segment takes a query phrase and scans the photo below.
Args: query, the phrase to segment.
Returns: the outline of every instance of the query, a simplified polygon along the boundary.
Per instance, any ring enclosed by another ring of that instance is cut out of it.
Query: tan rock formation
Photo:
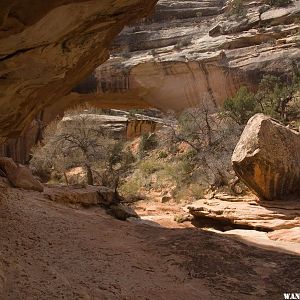
[[[293,227],[295,228],[277,230],[268,234],[268,237],[273,240],[285,241],[289,241],[293,242],[298,243],[300,244],[300,227]]]
[[[213,219],[219,222],[230,225],[236,228],[256,229],[266,231],[270,231],[295,228],[299,227],[300,223],[300,206],[299,202],[266,202],[257,203],[253,197],[249,198],[245,197],[221,198],[216,197],[212,199],[205,199],[199,200],[187,206],[190,213],[197,218],[205,219]]]
[[[0,102],[0,139],[18,136],[37,114],[45,107],[60,101],[62,97],[69,93],[71,89],[95,69],[100,64],[108,58],[108,49],[111,41],[126,24],[150,12],[156,1],[124,0],[110,1],[106,0],[100,1],[94,0],[90,1],[80,0],[30,1],[15,0],[15,1],[2,1],[0,5],[0,82],[1,89]]]
[[[4,172],[11,184],[15,187],[16,187],[28,190],[33,190],[37,191],[42,192],[44,188],[42,184],[33,176],[31,172],[27,167],[20,165],[15,164],[15,163],[11,158],[7,158],[3,157],[4,158],[0,158],[0,169]]]
[[[65,204],[69,204],[86,206],[105,205],[109,206],[110,205],[119,203],[121,197],[114,191],[105,187],[93,186],[86,186],[85,188],[73,186],[52,186],[45,188],[44,195],[52,201]]]
[[[236,173],[251,190],[257,194],[260,198],[268,200],[284,200],[295,196],[299,201],[300,189],[300,154],[298,149],[300,149],[300,134],[287,128],[271,118],[258,113],[249,120],[239,141],[234,151],[232,158],[233,167]]]
[[[87,126],[92,126],[93,128],[100,127],[111,132],[115,138],[121,138],[132,139],[147,133],[152,133],[154,132],[163,126],[163,120],[158,118],[151,117],[139,114],[135,114],[134,116],[130,116],[128,112],[118,111],[119,115],[112,115],[90,114],[86,114],[82,113],[76,115],[66,116],[59,122],[58,129],[66,131],[67,128],[78,127],[78,120],[83,117]]]
[[[108,99],[113,103],[121,100],[129,103],[133,97],[142,105],[147,102],[156,107],[166,110],[170,109],[179,110],[198,104],[203,100],[211,100],[212,105],[220,106],[227,97],[232,95],[242,84],[255,87],[263,73],[270,73],[287,76],[295,69],[300,67],[299,31],[300,1],[295,1],[289,6],[284,8],[266,7],[264,1],[243,1],[244,18],[229,14],[230,2],[214,0],[204,1],[197,1],[159,0],[154,15],[131,27],[126,27],[118,37],[114,44],[113,54],[107,62],[95,70],[94,74],[73,91],[80,93],[81,98]]]

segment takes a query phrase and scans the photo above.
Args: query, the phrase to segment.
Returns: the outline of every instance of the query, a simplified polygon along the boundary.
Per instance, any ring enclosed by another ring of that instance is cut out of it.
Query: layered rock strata
[[[115,41],[111,59],[95,70],[94,74],[74,90],[83,98],[98,100],[108,99],[113,103],[122,102],[130,104],[133,99],[142,106],[146,103],[164,110],[180,110],[203,102],[213,107],[221,106],[225,98],[235,93],[241,85],[246,85],[254,89],[264,73],[271,73],[285,78],[299,69],[300,56],[299,41],[299,33],[300,1],[294,1],[289,6],[282,8],[266,6],[264,1],[244,1],[239,13],[235,14],[232,8],[232,1],[214,0],[202,1],[162,0],[158,2],[154,14],[133,26],[125,28]]]
[[[62,97],[68,94],[72,88],[86,77],[99,65],[109,58],[108,49],[113,38],[121,31],[125,24],[145,15],[151,11],[156,1],[152,0],[148,1],[135,0],[97,1],[71,0],[37,1],[32,0],[28,1],[15,0],[15,1],[2,1],[0,5],[0,83],[1,90],[0,99],[0,137],[2,141],[9,137],[17,137],[23,130],[43,108],[51,105],[56,106],[60,102]]]

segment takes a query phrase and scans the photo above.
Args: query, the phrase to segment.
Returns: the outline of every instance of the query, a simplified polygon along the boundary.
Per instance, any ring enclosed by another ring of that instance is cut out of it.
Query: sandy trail
[[[16,300],[21,299],[120,299],[138,300],[143,299],[155,300],[190,299],[269,299],[282,299],[282,293],[288,291],[296,293],[300,286],[300,256],[289,255],[248,246],[230,238],[213,233],[191,228],[173,229],[159,228],[119,221],[105,214],[100,208],[88,209],[74,209],[50,202],[42,198],[40,194],[26,192],[12,199],[0,199],[0,299]]]

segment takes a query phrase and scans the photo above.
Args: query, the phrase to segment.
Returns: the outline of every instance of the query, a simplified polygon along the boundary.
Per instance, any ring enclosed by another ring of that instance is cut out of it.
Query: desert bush
[[[191,173],[194,167],[190,162],[186,161],[181,161],[180,159],[164,165],[163,169],[161,169],[161,176],[165,176],[163,177],[168,178],[176,185],[177,188],[181,188],[189,183],[191,178]]]
[[[277,7],[283,7],[287,6],[293,2],[292,0],[266,0],[266,4]]]
[[[116,164],[121,163],[122,163],[124,154],[123,152],[124,144],[122,141],[118,141],[113,145],[108,157],[108,163],[109,169],[112,169]]]
[[[174,49],[179,50],[190,45],[192,41],[192,37],[188,36],[186,37],[185,37],[177,41],[176,46],[175,44]]]
[[[255,114],[257,105],[253,93],[252,93],[245,87],[241,87],[234,96],[229,98],[225,100],[224,104],[224,108],[226,112],[226,115],[233,119],[237,124],[241,125],[246,124],[248,120],[251,116]]]
[[[221,127],[222,121],[223,123],[221,116],[217,113],[213,113],[213,108],[209,106],[209,99],[204,99],[200,105],[194,108],[185,110],[181,114],[178,119],[178,127],[172,127],[173,133],[173,139],[178,142],[183,142],[190,146],[194,152],[188,155],[196,156],[195,155],[197,151],[197,154],[204,153],[208,151],[213,151],[221,143],[224,133],[225,128]]]
[[[140,189],[142,185],[139,179],[137,178],[132,178],[128,180],[121,186],[120,191],[123,195],[128,197],[136,195],[138,195],[140,191]]]
[[[287,110],[287,115],[288,115],[290,120],[295,123],[299,123],[300,119],[300,94],[296,94],[292,101],[290,102],[288,107]]]
[[[225,110],[224,115],[229,117],[237,123],[240,124],[245,124],[252,115],[259,112],[269,115],[283,122],[288,122],[294,120],[295,116],[298,115],[297,106],[294,105],[297,91],[299,91],[300,81],[298,76],[294,75],[293,80],[283,80],[278,77],[271,75],[265,75],[261,80],[257,91],[255,94],[251,92],[245,87],[241,87],[233,97],[226,99],[223,106]]]
[[[69,168],[81,166],[86,170],[87,183],[93,185],[94,183],[94,179],[93,170],[95,165],[100,161],[106,161],[110,159],[109,155],[114,147],[115,141],[111,138],[98,126],[97,122],[91,122],[88,114],[78,114],[73,117],[74,123],[70,124],[59,123],[55,124],[55,130],[46,130],[45,135],[44,144],[33,150],[32,158],[30,163],[32,167],[39,170],[42,168],[50,172],[55,171],[64,175]],[[50,128],[54,127],[50,124]],[[41,161],[43,157],[45,161]]]
[[[144,176],[148,176],[158,171],[162,168],[162,164],[156,160],[154,159],[148,159],[143,161],[142,161],[138,164],[138,168]]]
[[[150,52],[150,53],[153,57],[157,55],[157,51],[154,49],[153,48]]]
[[[255,98],[258,105],[259,111],[265,114],[269,115],[282,121],[283,122],[287,122],[292,120],[292,115],[289,115],[289,111],[288,108],[295,98],[298,90],[299,92],[299,77],[294,74],[293,79],[289,80],[283,80],[278,77],[271,75],[265,75],[260,82],[259,89],[257,93]]]
[[[148,151],[151,150],[155,149],[157,147],[158,143],[156,139],[156,135],[153,133],[149,133],[147,134],[143,134],[141,137],[139,145],[138,152],[140,158],[143,158]]]
[[[274,25],[273,30],[274,33],[278,33],[282,32],[282,28],[284,28],[280,25],[276,26],[275,27]]]
[[[238,125],[230,119],[224,117],[219,113],[215,113],[210,98],[204,98],[198,107],[186,110],[178,117],[178,121],[176,125],[168,119],[165,126],[173,136],[173,140],[184,153],[175,153],[177,161],[167,164],[164,170],[165,174],[175,183],[176,188],[174,192],[176,196],[178,192],[183,193],[182,191],[187,189],[190,184],[200,185],[205,188],[220,186],[228,181],[226,177],[230,177],[230,170],[232,170],[231,162],[230,158],[241,133],[243,126]],[[220,180],[220,173],[223,177],[227,180]]]
[[[189,187],[189,192],[192,197],[197,200],[203,198],[205,194],[205,190],[207,190],[202,185],[193,183]]]
[[[163,159],[168,157],[168,153],[164,151],[161,151],[158,156],[158,158]]]
[[[240,18],[245,16],[245,11],[243,3],[243,0],[233,0],[231,4],[227,13],[229,15],[235,16]]]

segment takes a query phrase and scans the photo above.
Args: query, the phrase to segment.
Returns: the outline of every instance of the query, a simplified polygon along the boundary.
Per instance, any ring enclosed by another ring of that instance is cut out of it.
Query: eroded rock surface
[[[285,254],[246,245],[229,237],[197,229],[174,229],[158,228],[141,224],[133,224],[116,220],[104,213],[103,209],[74,209],[40,198],[42,194],[34,192],[24,192],[19,199],[2,199],[0,194],[0,298],[5,300],[28,299],[114,299],[118,300],[131,299],[176,300],[180,299],[195,300],[203,299],[254,300],[266,298],[281,299],[284,291],[296,291],[300,284],[300,263],[299,256]]]
[[[87,206],[85,207],[99,205],[109,206],[114,204],[116,205],[120,202],[121,198],[116,192],[110,189],[104,187],[94,186],[86,186],[85,188],[81,187],[71,186],[53,186],[45,188],[44,195],[52,201],[64,204],[69,204]]]
[[[164,110],[180,110],[206,101],[213,107],[220,106],[227,97],[235,93],[241,85],[256,86],[261,76],[266,73],[288,76],[299,67],[300,58],[299,39],[299,30],[300,2],[296,1],[284,8],[278,8],[265,5],[265,1],[242,1],[243,7],[243,17],[228,13],[233,2],[221,0],[195,1],[159,0],[154,14],[133,26],[125,28],[114,43],[113,54],[107,62],[95,70],[94,74],[74,90],[78,92],[77,97],[85,98],[100,104],[105,99],[113,105],[121,105],[127,103],[134,106],[139,102],[142,107],[146,103]]]
[[[197,218],[202,218],[213,219],[226,225],[238,228],[255,229],[265,231],[272,231],[284,229],[299,228],[300,224],[300,206],[299,202],[256,202],[254,197],[247,198],[245,197],[233,197],[233,199],[220,199],[216,198],[199,200],[187,206],[190,213]]]
[[[292,198],[299,200],[300,194],[300,153],[298,149],[300,149],[300,136],[299,132],[291,130],[282,125],[275,120],[261,114],[257,114],[250,119],[234,151],[232,158],[233,168],[237,174],[249,188],[261,198],[268,200],[284,200]]]
[[[75,115],[67,115],[59,122],[59,126],[60,130],[66,131],[70,128],[78,127],[78,125],[84,121],[87,126],[91,126],[93,128],[101,128],[111,133],[115,138],[119,138],[132,139],[147,133],[152,133],[159,129],[163,126],[163,121],[162,119],[139,114],[130,115],[128,112],[125,111],[113,110],[114,115],[89,114],[85,113],[79,113]]]
[[[277,230],[274,232],[270,232],[268,235],[269,238],[273,240],[285,241],[289,241],[297,243],[300,245],[300,227],[293,227],[295,228]]]
[[[23,130],[42,109],[52,104],[59,106],[61,102],[61,97],[69,93],[71,89],[88,75],[109,56],[108,49],[113,38],[120,32],[124,25],[150,12],[155,4],[155,0],[144,1],[138,0],[121,0],[111,1],[107,0],[99,1],[95,0],[89,1],[82,0],[28,1],[17,0],[13,1],[0,1],[0,85],[1,89],[0,102],[0,139],[18,136]]]

